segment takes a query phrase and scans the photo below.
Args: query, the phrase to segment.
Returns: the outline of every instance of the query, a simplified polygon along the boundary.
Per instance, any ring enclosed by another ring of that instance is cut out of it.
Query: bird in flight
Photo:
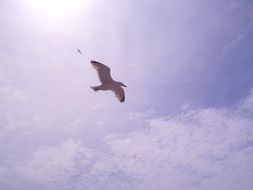
[[[81,54],[82,53],[81,50],[77,48],[77,51]]]
[[[115,81],[114,81],[111,76],[109,67],[99,62],[92,60],[90,61],[92,65],[97,72],[99,80],[100,80],[101,84],[100,86],[92,86],[91,89],[92,89],[96,92],[100,90],[108,90],[112,91],[115,95],[115,96],[120,102],[124,102],[125,100],[125,93],[123,88],[121,87],[128,87],[121,82]]]

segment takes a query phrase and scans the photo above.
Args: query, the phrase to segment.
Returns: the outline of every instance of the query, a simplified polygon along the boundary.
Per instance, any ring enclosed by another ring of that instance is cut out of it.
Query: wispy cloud
[[[249,110],[253,111],[253,89],[252,89],[249,96],[245,99],[246,100],[241,101],[241,106],[239,106],[243,109],[247,109],[245,110],[251,111]]]
[[[159,189],[164,190],[169,188],[178,189],[218,189],[222,190],[229,189],[240,182],[245,190],[253,186],[249,176],[253,174],[253,166],[251,161],[253,157],[253,119],[248,117],[248,111],[241,108],[246,106],[251,109],[253,105],[249,103],[253,97],[252,93],[236,109],[224,108],[198,109],[186,111],[174,117],[153,118],[149,120],[148,125],[145,130],[124,134],[118,134],[107,136],[105,140],[106,148],[102,150],[98,149],[92,150],[86,147],[81,142],[73,141],[67,141],[58,146],[42,148],[32,154],[31,158],[17,168],[19,175],[37,182],[46,186],[50,189],[55,189],[60,186],[66,189],[80,189],[84,188],[91,189]]]

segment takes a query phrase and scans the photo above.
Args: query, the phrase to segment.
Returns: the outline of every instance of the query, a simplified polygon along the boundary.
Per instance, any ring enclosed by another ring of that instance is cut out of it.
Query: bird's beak
[[[128,87],[127,86],[123,84],[124,87]]]

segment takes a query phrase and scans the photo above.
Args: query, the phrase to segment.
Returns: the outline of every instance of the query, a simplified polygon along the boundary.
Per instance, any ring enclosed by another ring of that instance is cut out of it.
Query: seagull
[[[77,51],[81,54],[82,53],[81,50],[77,48]]]
[[[91,64],[97,72],[99,79],[102,84],[99,86],[93,86],[89,88],[93,89],[96,92],[100,90],[108,90],[112,91],[115,95],[115,96],[120,102],[124,102],[125,100],[125,96],[124,89],[120,86],[127,87],[126,85],[125,85],[121,82],[114,81],[111,76],[109,67],[99,62],[92,60],[90,62]]]

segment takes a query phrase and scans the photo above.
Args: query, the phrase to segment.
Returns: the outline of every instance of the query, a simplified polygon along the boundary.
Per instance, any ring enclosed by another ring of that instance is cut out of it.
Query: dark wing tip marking
[[[111,69],[107,66],[97,61],[91,60],[90,62],[95,69],[101,69],[99,68],[104,69],[111,71],[109,70]]]
[[[90,63],[97,63],[101,64],[102,63],[92,60],[91,59]]]
[[[122,97],[120,100],[120,102],[124,102],[125,101],[125,97]]]
[[[92,64],[96,64],[107,67],[107,66],[97,61],[91,60],[90,63]]]

